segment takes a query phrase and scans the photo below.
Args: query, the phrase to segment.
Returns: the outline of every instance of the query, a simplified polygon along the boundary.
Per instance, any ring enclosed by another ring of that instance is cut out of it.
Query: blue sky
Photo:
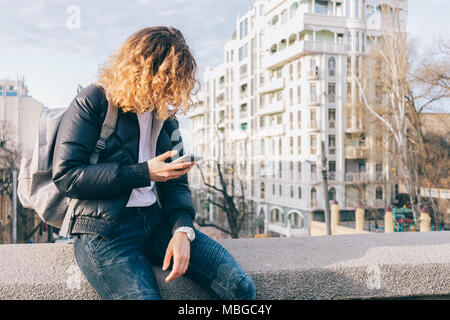
[[[67,107],[75,94],[77,84],[87,85],[94,80],[99,65],[105,62],[109,55],[113,53],[130,34],[144,27],[156,25],[172,25],[182,31],[197,60],[201,71],[207,66],[214,66],[222,62],[224,42],[231,37],[238,13],[244,13],[253,0],[129,0],[125,1],[105,0],[0,0],[0,29],[2,33],[0,39],[0,77],[13,79],[24,76],[31,95],[49,107]],[[409,33],[422,44],[428,44],[433,35],[440,34],[450,36],[450,23],[447,16],[450,11],[450,0],[409,0]],[[74,12],[69,10],[74,5],[80,9],[80,29],[67,27],[67,22],[71,23]]]

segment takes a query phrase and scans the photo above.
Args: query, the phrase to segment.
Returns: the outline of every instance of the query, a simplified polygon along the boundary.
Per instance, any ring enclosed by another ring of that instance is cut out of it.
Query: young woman
[[[169,282],[183,275],[212,290],[220,299],[255,299],[255,291],[252,279],[220,244],[194,228],[193,221],[195,213],[186,175],[194,163],[180,164],[171,163],[174,156],[183,155],[182,142],[175,113],[180,110],[186,113],[192,104],[191,93],[198,82],[195,78],[197,65],[181,32],[173,27],[147,27],[130,36],[106,65],[100,68],[98,83],[90,86],[81,91],[72,102],[63,117],[57,135],[53,160],[53,180],[60,192],[71,198],[79,199],[68,229],[75,237],[74,249],[78,265],[90,283],[102,299],[160,299],[161,295],[151,265],[158,264],[165,270],[171,269],[164,282]],[[98,164],[90,164],[89,159],[95,147],[109,103],[119,108],[115,131],[100,154]]]

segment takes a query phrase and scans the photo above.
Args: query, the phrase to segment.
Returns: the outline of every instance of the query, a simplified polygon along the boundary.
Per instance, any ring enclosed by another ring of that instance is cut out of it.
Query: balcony
[[[319,41],[304,40],[293,43],[294,44],[272,54],[268,51],[265,55],[263,59],[263,67],[270,69],[274,69],[279,67],[289,62],[298,58],[303,55],[317,53],[340,54],[345,54],[346,52],[345,45],[341,43],[337,43],[330,41]]]
[[[358,147],[352,146],[347,146],[345,149],[345,155],[346,159],[364,159],[368,158],[369,152],[369,148],[364,146],[356,146]]]
[[[285,111],[285,102],[281,100],[282,101],[275,101],[266,105],[265,105],[262,107],[257,111],[257,115],[268,115],[273,114],[280,113]]]
[[[285,88],[285,79],[283,78],[276,78],[268,82],[265,82],[263,86],[258,89],[258,93],[263,94],[276,91],[281,90]]]
[[[369,175],[365,172],[347,172],[345,175],[345,182],[348,183],[365,183],[369,182]]]
[[[281,124],[282,125],[278,125],[271,127],[263,128],[258,131],[258,136],[263,137],[269,137],[285,135],[285,125]]]

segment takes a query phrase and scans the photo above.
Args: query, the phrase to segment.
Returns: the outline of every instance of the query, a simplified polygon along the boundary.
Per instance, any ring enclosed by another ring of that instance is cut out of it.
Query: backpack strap
[[[100,153],[106,146],[106,142],[111,135],[115,130],[116,123],[118,114],[118,108],[108,101],[108,107],[106,116],[102,126],[101,133],[96,145],[95,149],[90,158],[90,164],[96,164]]]

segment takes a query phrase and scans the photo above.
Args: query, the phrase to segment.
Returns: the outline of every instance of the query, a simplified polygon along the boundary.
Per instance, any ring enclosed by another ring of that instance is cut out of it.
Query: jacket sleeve
[[[57,135],[54,149],[52,169],[52,178],[58,190],[67,197],[85,200],[113,199],[133,189],[151,185],[147,162],[122,166],[119,162],[107,162],[90,165],[89,160],[100,134],[101,127],[99,107],[94,107],[96,103],[102,103],[101,96],[91,91],[88,87],[77,95],[63,115]]]
[[[193,228],[193,220],[196,215],[190,190],[188,184],[188,175],[186,174],[178,178],[169,180],[160,184],[161,193],[160,197],[164,205],[164,209],[169,218],[169,220],[172,226],[172,234],[178,227],[187,226]],[[175,130],[179,130],[179,126],[177,119],[170,120],[171,127],[168,131],[169,137],[176,137],[179,139],[171,141],[172,150],[176,148],[179,152],[179,156],[185,155],[184,154],[183,142],[180,133],[173,134]],[[170,158],[165,161],[170,163]]]

